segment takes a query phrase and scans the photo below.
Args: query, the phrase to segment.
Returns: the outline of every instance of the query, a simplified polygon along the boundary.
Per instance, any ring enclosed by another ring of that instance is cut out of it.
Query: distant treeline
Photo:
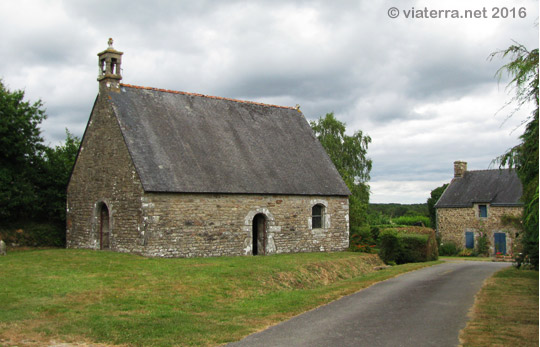
[[[389,203],[385,204],[381,203],[370,203],[368,207],[368,214],[377,215],[381,214],[388,217],[393,218],[404,216],[424,216],[429,217],[428,207],[427,203],[417,204],[409,204]]]

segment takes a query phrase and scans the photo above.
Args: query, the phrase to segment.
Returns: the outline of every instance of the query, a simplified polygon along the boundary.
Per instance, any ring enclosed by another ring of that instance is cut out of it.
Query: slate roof
[[[470,207],[475,203],[488,203],[494,206],[521,206],[522,185],[514,170],[507,169],[494,170],[465,171],[464,176],[453,179],[434,207],[439,208],[462,207]]]
[[[350,192],[302,114],[293,108],[180,92],[120,84],[120,92],[109,92],[108,95],[129,151],[145,191],[156,192],[224,193],[315,195],[347,196]]]

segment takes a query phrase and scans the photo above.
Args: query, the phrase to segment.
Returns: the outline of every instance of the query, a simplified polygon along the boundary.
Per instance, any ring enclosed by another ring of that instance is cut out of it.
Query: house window
[[[474,233],[472,232],[467,231],[466,233],[465,231],[465,245],[467,249],[474,249]]]
[[[487,218],[487,205],[478,205],[479,211],[479,217],[483,218]]]
[[[312,228],[314,229],[318,228],[322,228],[323,224],[324,205],[317,204],[312,207]]]

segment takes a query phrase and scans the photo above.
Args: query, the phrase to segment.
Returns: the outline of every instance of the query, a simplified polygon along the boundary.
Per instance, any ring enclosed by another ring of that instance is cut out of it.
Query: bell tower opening
[[[108,48],[98,54],[98,58],[99,72],[97,80],[99,81],[100,91],[110,90],[119,91],[120,82],[122,78],[121,73],[121,60],[123,52],[118,51],[113,48],[113,39],[109,37],[108,44]]]

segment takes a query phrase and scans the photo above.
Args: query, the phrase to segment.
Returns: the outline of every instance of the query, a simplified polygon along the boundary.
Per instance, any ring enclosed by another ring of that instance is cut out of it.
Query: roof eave
[[[309,196],[327,196],[344,197],[348,198],[351,194],[333,193],[298,193],[276,192],[228,192],[220,191],[222,192],[212,191],[180,191],[152,190],[148,190],[144,189],[144,193],[159,194],[191,194],[214,195],[265,195],[269,196],[270,195]]]

